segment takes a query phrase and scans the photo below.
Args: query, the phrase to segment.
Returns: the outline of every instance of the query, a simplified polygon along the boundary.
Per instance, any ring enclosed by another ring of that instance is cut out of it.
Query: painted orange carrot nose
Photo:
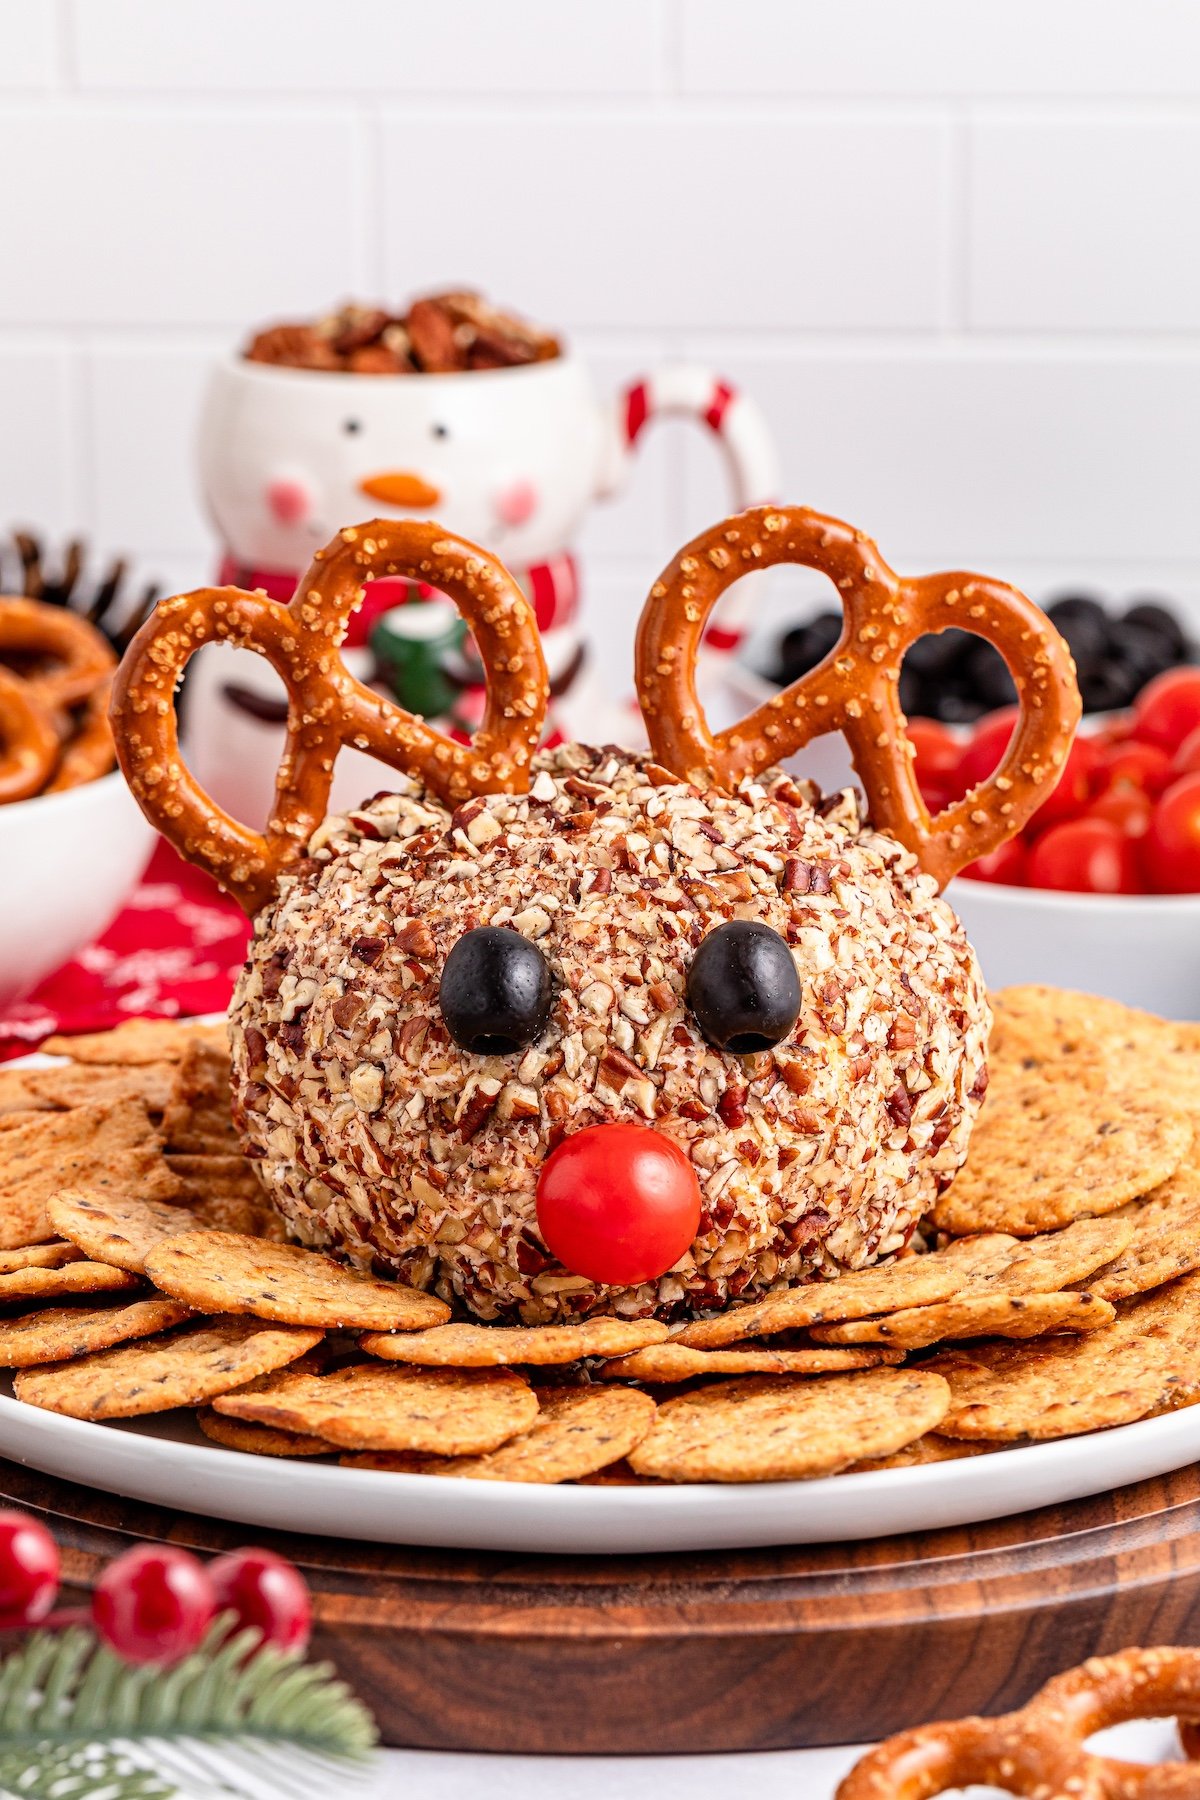
[[[439,490],[414,473],[391,471],[370,476],[360,481],[360,491],[371,498],[389,505],[401,507],[432,507],[438,504],[441,497]]]

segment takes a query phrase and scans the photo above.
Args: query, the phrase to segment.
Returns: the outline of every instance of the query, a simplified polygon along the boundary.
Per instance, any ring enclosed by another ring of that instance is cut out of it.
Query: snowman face
[[[489,548],[510,567],[520,569],[547,560],[568,548],[583,512],[596,489],[602,452],[603,418],[584,369],[568,357],[523,368],[461,375],[397,377],[329,374],[268,367],[235,360],[220,366],[210,384],[201,425],[200,463],[207,504],[227,550],[250,569],[300,573],[341,523],[361,517],[436,517],[445,527]]]

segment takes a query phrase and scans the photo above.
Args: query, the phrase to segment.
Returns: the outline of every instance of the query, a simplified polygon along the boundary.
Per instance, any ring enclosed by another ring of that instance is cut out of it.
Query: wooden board
[[[119,1500],[0,1461],[1,1502],[42,1512],[63,1547],[67,1581],[85,1591],[105,1562],[137,1539],[167,1540],[205,1554],[256,1540],[297,1561],[313,1589],[319,1628],[316,1644],[374,1709],[387,1744],[513,1752],[635,1753],[755,1750],[863,1741],[933,1718],[1004,1710],[1022,1703],[1048,1676],[1090,1655],[1140,1643],[1200,1643],[1200,1467],[1065,1506],[983,1525],[853,1545],[638,1558],[545,1558],[401,1549],[261,1532]]]

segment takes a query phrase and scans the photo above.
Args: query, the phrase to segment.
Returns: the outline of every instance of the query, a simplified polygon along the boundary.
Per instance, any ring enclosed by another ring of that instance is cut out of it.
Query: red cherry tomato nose
[[[607,1286],[631,1286],[656,1279],[672,1267],[692,1244],[699,1226],[702,1194],[689,1157],[670,1139],[648,1127],[618,1122],[586,1128],[565,1138],[546,1160],[537,1187],[538,1226],[548,1250],[570,1271]]]

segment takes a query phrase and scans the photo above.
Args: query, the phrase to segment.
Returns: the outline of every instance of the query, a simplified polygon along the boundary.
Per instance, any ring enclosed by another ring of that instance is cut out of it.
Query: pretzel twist
[[[838,1787],[836,1800],[923,1800],[976,1783],[1034,1800],[1193,1800],[1200,1798],[1200,1767],[1172,1764],[1155,1767],[1133,1764],[1087,1752],[1086,1739],[1107,1727],[1134,1719],[1200,1715],[1200,1650],[1189,1648],[1131,1649],[1106,1658],[1095,1658],[1047,1683],[1022,1710],[993,1719],[971,1718],[927,1726],[892,1737],[862,1759]],[[1188,1756],[1195,1756],[1195,1729],[1183,1722],[1180,1733]]]
[[[0,804],[26,799],[42,791],[54,770],[59,754],[59,738],[51,715],[22,678],[0,665]]]
[[[62,606],[54,606],[23,597],[4,597],[0,607],[0,662],[13,655],[28,659],[31,665],[23,674],[34,698],[49,710],[61,710],[85,703],[116,665],[116,657],[103,635],[83,617]]]
[[[91,694],[81,711],[76,729],[63,748],[57,768],[43,791],[53,793],[84,785],[109,773],[116,764],[115,746],[108,715],[112,685],[111,673],[103,678]]]
[[[417,777],[448,804],[485,792],[524,792],[545,713],[549,685],[533,612],[527,598],[503,566],[483,550],[427,521],[376,521],[345,529],[317,556],[287,606],[235,588],[207,588],[162,602],[130,644],[114,682],[111,716],[121,768],[143,811],[184,856],[206,868],[250,914],[272,897],[280,872],[303,855],[309,838],[326,813],[336,756],[347,744]],[[452,596],[474,636],[488,679],[485,716],[469,745],[459,744],[356,680],[342,662],[338,649],[367,580],[387,575],[430,584]],[[193,653],[214,640],[256,651],[270,661],[288,689],[287,736],[266,831],[258,833],[219,810],[195,781],[179,756],[175,687]]]
[[[1001,845],[1017,832],[1058,781],[1082,710],[1069,649],[1043,613],[1014,588],[989,578],[959,572],[904,579],[889,568],[870,539],[847,524],[803,508],[764,508],[743,513],[703,533],[678,554],[652,589],[638,627],[636,685],[652,748],[659,762],[698,785],[733,788],[830,730],[844,733],[875,825],[902,842],[942,887],[961,867]],[[844,612],[843,636],[821,664],[731,728],[713,735],[696,693],[695,660],[706,620],[723,591],[746,572],[782,563],[797,563],[825,573],[838,589]],[[963,799],[932,818],[920,794],[899,696],[899,674],[905,652],[924,634],[958,627],[988,640],[1006,660],[1017,690],[1021,716],[1000,768]]]

